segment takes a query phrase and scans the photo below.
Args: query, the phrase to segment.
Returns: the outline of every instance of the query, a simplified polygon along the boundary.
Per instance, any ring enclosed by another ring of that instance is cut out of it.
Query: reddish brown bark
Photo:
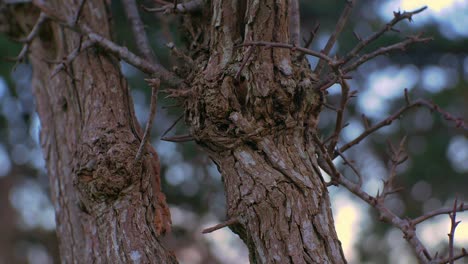
[[[290,43],[288,1],[253,1],[219,0],[212,2],[211,15],[203,14],[211,19],[205,25],[205,39],[210,43],[205,47],[210,53],[193,58],[200,65],[194,78],[191,97],[187,101],[187,120],[191,127],[191,131],[197,142],[205,148],[222,173],[227,197],[228,219],[237,219],[239,223],[231,225],[232,230],[240,235],[249,248],[251,263],[346,263],[335,231],[327,189],[319,172],[312,137],[316,130],[322,95],[311,88],[316,81],[306,61],[289,49],[269,48],[257,48],[253,51],[239,47],[243,42],[258,41]]]
[[[57,229],[62,263],[176,263],[174,256],[163,248],[157,237],[168,229],[170,224],[169,212],[159,185],[159,162],[156,153],[148,146],[148,151],[138,163],[134,161],[140,142],[141,130],[136,121],[127,84],[120,71],[120,63],[116,58],[95,48],[86,49],[63,71],[51,78],[51,74],[59,61],[81,44],[80,35],[55,23],[46,23],[31,45],[30,61],[33,67],[33,87],[41,123],[41,141],[50,180],[53,201],[56,209]],[[85,23],[94,31],[104,36],[110,37],[109,17],[107,13],[106,1],[87,0],[78,22]],[[66,18],[73,18],[78,10],[78,1],[47,1],[48,5]],[[32,16],[37,17],[39,12],[32,7],[19,6],[14,10],[18,22],[30,21]]]

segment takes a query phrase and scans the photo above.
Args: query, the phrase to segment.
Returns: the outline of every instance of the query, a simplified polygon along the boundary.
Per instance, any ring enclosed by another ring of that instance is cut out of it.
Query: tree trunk
[[[312,136],[316,131],[318,115],[321,109],[322,95],[310,87],[317,81],[305,59],[289,49],[252,47],[239,47],[243,42],[258,41],[289,43],[288,1],[265,0],[259,1],[218,0],[212,2],[210,12],[201,16],[211,18],[198,24],[206,34],[198,42],[197,50],[210,52],[194,52],[194,59],[199,66],[192,80],[192,91],[187,101],[186,120],[191,126],[191,132],[198,143],[205,148],[222,173],[227,196],[228,218],[238,220],[230,226],[249,247],[251,263],[346,263],[335,231],[328,192],[318,169]]]
[[[50,77],[58,62],[81,44],[80,35],[55,23],[48,23],[43,26],[39,35],[32,43],[30,58],[33,69],[33,89],[41,122],[41,142],[47,166],[55,208],[60,251],[62,263],[176,263],[175,257],[161,246],[158,236],[169,228],[170,221],[168,208],[159,187],[159,160],[148,144],[146,153],[138,164],[134,161],[140,142],[140,130],[133,112],[133,105],[126,82],[120,71],[119,61],[114,57],[95,48],[84,50],[75,60],[56,76]],[[79,18],[79,23],[85,23],[96,32],[110,38],[109,18],[107,1],[87,0]],[[78,9],[78,1],[66,0],[46,1],[53,9],[71,21]],[[15,7],[16,22],[31,21],[30,16],[39,14],[32,6]]]

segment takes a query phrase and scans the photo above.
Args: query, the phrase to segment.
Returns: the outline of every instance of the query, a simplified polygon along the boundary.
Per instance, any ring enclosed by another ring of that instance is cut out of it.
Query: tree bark
[[[197,142],[207,151],[222,173],[227,197],[228,219],[237,219],[236,223],[229,226],[248,245],[251,263],[346,263],[334,226],[327,189],[318,169],[313,139],[323,98],[321,93],[310,88],[317,81],[306,61],[289,49],[250,47],[239,47],[243,42],[260,41],[290,43],[288,1],[212,0],[210,11],[201,16],[211,18],[198,24],[206,34],[198,42],[197,51],[204,50],[209,52],[194,52],[194,60],[199,67],[189,82],[193,84],[191,96],[187,99],[186,119]]]
[[[146,153],[138,163],[134,161],[141,139],[141,131],[133,112],[133,105],[126,82],[120,71],[119,61],[114,57],[95,48],[84,49],[75,60],[56,76],[50,77],[58,62],[82,43],[80,35],[53,22],[44,24],[38,37],[32,42],[29,56],[33,69],[32,83],[41,124],[40,138],[47,166],[55,209],[60,252],[62,263],[176,263],[175,257],[163,247],[158,239],[170,226],[169,211],[159,185],[159,160],[153,149],[148,144]],[[107,1],[87,0],[79,18],[79,23],[85,23],[96,32],[110,38],[109,18]],[[76,15],[80,1],[46,1],[49,6],[70,20]],[[23,23],[38,17],[38,11],[31,6],[19,6],[11,9],[17,21]]]

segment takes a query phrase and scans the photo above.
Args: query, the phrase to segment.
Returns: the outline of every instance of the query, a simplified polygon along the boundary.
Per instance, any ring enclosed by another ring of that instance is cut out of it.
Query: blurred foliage
[[[35,196],[19,198],[15,193],[19,188],[31,188],[31,181],[44,194],[48,193],[47,179],[38,142],[39,120],[34,112],[29,66],[22,64],[13,71],[14,63],[3,61],[0,65],[0,122],[0,202],[1,210],[0,241],[0,263],[58,263],[57,242],[47,219],[43,225],[30,219],[42,219],[40,214],[51,207],[50,200],[31,209]],[[459,152],[467,154],[468,150],[452,146],[450,154],[448,150],[455,138],[467,139],[467,133],[457,128],[438,114],[421,108],[410,111],[389,127],[382,130],[347,152],[364,172],[365,181],[385,179],[388,168],[388,141],[395,144],[404,136],[408,137],[407,148],[410,158],[399,170],[398,185],[405,188],[394,197],[405,205],[397,208],[402,215],[413,217],[442,205],[449,205],[456,195],[461,200],[467,200],[468,169],[456,169],[454,156]],[[241,242],[225,236],[200,236],[200,229],[225,219],[224,198],[221,178],[215,167],[194,143],[177,144],[160,141],[160,136],[183,112],[176,102],[160,96],[157,119],[154,123],[153,142],[161,156],[163,181],[163,189],[172,208],[174,231],[166,241],[184,263],[239,263],[239,259],[246,259],[245,248],[241,250],[243,258],[238,257]],[[411,98],[427,98],[457,116],[468,119],[468,36],[447,39],[435,21],[418,28],[412,26],[419,23],[416,15],[414,23],[402,22],[397,26],[401,33],[391,32],[362,52],[370,51],[380,46],[397,42],[406,36],[421,31],[435,38],[433,42],[413,46],[403,53],[397,53],[375,59],[353,74],[352,89],[358,90],[360,95],[373,86],[368,81],[370,75],[389,66],[402,67],[409,65],[416,67],[419,76],[415,76],[414,87],[409,87]],[[184,45],[180,30],[181,17],[171,15],[163,16],[141,12],[152,45],[160,62],[171,67],[177,65],[165,44],[172,41],[183,51]],[[371,220],[357,239],[355,263],[392,263],[388,253],[393,244],[384,241],[392,232],[388,225],[379,223],[373,211],[369,209]],[[342,56],[357,43],[353,31],[364,37],[385,24],[377,10],[384,1],[358,1],[347,26],[339,39],[335,54]],[[344,5],[344,1],[317,0],[313,1],[302,1],[301,12],[304,37],[318,21],[321,25],[318,35],[312,44],[313,49],[320,50],[334,26]],[[137,116],[144,125],[148,114],[150,90],[144,82],[143,75],[124,63],[122,67],[131,87]],[[119,1],[111,1],[116,42],[135,50],[135,45],[132,34]],[[426,65],[435,65],[444,69],[452,69],[452,73],[439,91],[433,92],[424,87],[423,74]],[[383,100],[386,109],[383,115],[370,117],[370,122],[378,122],[405,104],[402,92],[401,95]],[[15,57],[22,45],[0,34],[0,58]],[[374,102],[356,100],[351,102],[347,117],[354,126],[363,127],[360,117],[364,105]],[[326,109],[321,117],[320,129],[326,138],[334,123],[334,113]],[[189,131],[182,121],[168,134],[185,134]],[[220,251],[220,242],[231,244],[231,259]],[[326,101],[335,105],[339,100],[339,94],[330,92]],[[152,6],[154,1],[139,1],[141,5]],[[353,177],[351,170],[344,168],[348,177]],[[37,215],[23,213],[34,209]],[[405,243],[402,239],[394,243]],[[370,162],[369,155],[376,161]],[[18,205],[22,201],[26,204]]]

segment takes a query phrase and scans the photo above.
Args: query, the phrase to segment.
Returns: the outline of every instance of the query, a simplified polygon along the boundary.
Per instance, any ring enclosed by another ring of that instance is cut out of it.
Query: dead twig
[[[349,84],[342,78],[340,79],[341,93],[341,99],[340,106],[337,110],[335,128],[333,135],[331,136],[331,140],[328,146],[328,149],[329,153],[333,153],[333,151],[338,143],[339,137],[343,128],[343,123],[344,115],[350,95],[349,93],[350,89]]]
[[[423,43],[432,40],[432,38],[422,38],[420,33],[417,35],[408,37],[407,39],[401,42],[395,44],[380,48],[372,52],[359,57],[355,62],[350,65],[343,68],[343,72],[346,74],[354,70],[364,63],[380,55],[386,54],[393,51],[400,50],[404,51],[409,45],[422,42]],[[343,62],[339,62],[340,65]]]
[[[147,81],[150,86],[152,90],[151,94],[150,111],[149,118],[147,122],[143,137],[141,141],[140,145],[135,158],[135,162],[138,163],[142,156],[146,145],[147,144],[150,137],[152,125],[154,119],[156,114],[157,104],[157,97],[160,85],[160,80],[158,79],[145,79],[145,81]]]
[[[161,138],[161,140],[165,141],[174,142],[178,142],[176,143],[183,142],[193,141],[194,139],[192,135],[179,135],[181,136],[165,137]]]
[[[466,124],[463,119],[455,117],[435,104],[422,99],[419,99],[412,102],[401,108],[393,114],[388,117],[375,125],[367,128],[366,130],[357,137],[344,145],[338,150],[343,153],[350,148],[355,145],[359,143],[368,136],[381,128],[392,124],[395,120],[399,119],[402,114],[407,111],[413,108],[423,106],[433,111],[441,113],[446,120],[450,121],[455,122],[457,128],[467,129]]]
[[[453,212],[453,208],[440,208],[427,213],[414,219],[412,219],[412,223],[415,225],[419,224],[433,217],[444,214],[448,214],[452,212]],[[468,205],[466,205],[463,203],[462,203],[456,208],[457,212],[459,212],[468,211]]]
[[[386,31],[391,31],[396,24],[402,20],[407,19],[411,22],[413,15],[420,13],[426,9],[426,6],[419,9],[413,11],[407,12],[394,12],[394,18],[377,32],[359,42],[344,58],[342,63],[345,64],[357,56],[360,51],[374,41],[382,36]]]
[[[202,232],[204,234],[210,233],[225,227],[239,223],[239,222],[238,218],[232,218],[226,221],[209,228],[204,229]]]
[[[31,44],[33,40],[38,34],[40,29],[43,24],[47,19],[47,15],[45,13],[41,12],[38,19],[33,27],[31,31],[26,38],[20,41],[24,43],[22,49],[19,54],[16,58],[15,60],[16,62],[13,68],[13,72],[17,66],[17,64],[22,62],[24,61]]]
[[[174,128],[177,123],[184,117],[184,114],[183,114],[179,116],[168,129],[165,130],[161,136],[161,138],[164,138],[165,135]]]
[[[50,75],[50,78],[52,78],[58,74],[62,70],[66,69],[67,65],[68,65],[83,51],[91,47],[96,43],[92,40],[88,40],[80,44],[79,47],[75,48],[72,52],[65,57],[62,62],[60,62],[58,66],[56,66]]]
[[[283,48],[290,49],[294,51],[298,51],[312,56],[320,58],[326,61],[330,64],[335,64],[336,62],[331,58],[324,54],[306,48],[298,47],[295,46],[290,44],[284,43],[271,42],[261,41],[254,41],[250,42],[246,42],[236,47],[245,46],[263,46],[268,47]]]
[[[452,264],[454,263],[454,242],[455,232],[456,228],[461,221],[456,221],[457,205],[457,203],[458,201],[456,197],[455,199],[452,212],[449,215],[451,222],[451,226],[450,231],[448,235],[449,239],[449,263]]]
[[[327,42],[325,47],[322,51],[322,53],[328,56],[336,41],[339,35],[345,26],[354,5],[355,0],[350,0],[352,1],[346,1],[346,6],[343,11],[338,21],[335,26],[335,29],[330,36]],[[314,71],[315,74],[320,75],[322,70],[325,65],[325,61],[320,59]]]
[[[76,25],[77,24],[82,12],[84,5],[86,1],[87,0],[81,0],[81,1],[76,12],[71,24],[74,25]]]
[[[127,18],[131,25],[132,31],[140,54],[153,63],[157,61],[152,49],[149,43],[147,35],[137,7],[136,0],[122,0],[122,2]]]
[[[75,25],[69,22],[69,20],[61,14],[57,12],[46,4],[43,0],[33,0],[33,3],[45,13],[48,17],[65,26],[87,37],[101,47],[115,55],[121,59],[141,70],[142,72],[153,75],[154,77],[162,80],[172,86],[176,86],[183,85],[183,81],[173,73],[169,71],[164,67],[157,63],[152,63],[134,54],[125,47],[120,46],[103,36],[94,32],[87,26],[79,23]]]

